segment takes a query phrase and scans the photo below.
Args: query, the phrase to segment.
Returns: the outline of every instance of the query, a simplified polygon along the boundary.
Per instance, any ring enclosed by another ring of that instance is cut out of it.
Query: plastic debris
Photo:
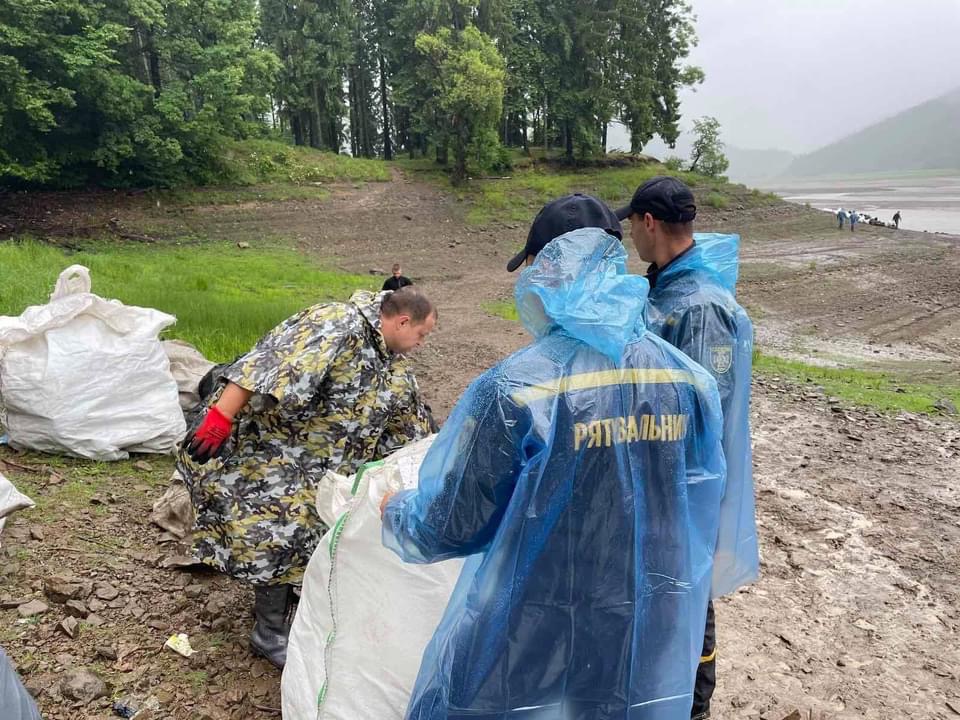
[[[132,718],[136,714],[137,710],[129,704],[119,701],[113,702],[112,708],[113,712],[118,716],[122,718]]]
[[[191,647],[188,636],[184,633],[171,635],[164,644],[164,647],[168,648],[181,655],[188,658],[193,655],[196,651]]]

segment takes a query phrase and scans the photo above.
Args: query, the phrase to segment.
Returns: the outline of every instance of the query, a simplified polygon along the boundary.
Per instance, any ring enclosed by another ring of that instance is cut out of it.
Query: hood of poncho
[[[626,345],[638,337],[643,330],[642,316],[650,285],[645,278],[627,273],[627,253],[619,239],[598,228],[584,228],[567,233],[555,239],[540,252],[532,265],[523,271],[515,287],[515,298],[519,317],[528,331],[538,339],[552,332],[561,331],[581,341],[616,361],[620,358]]]

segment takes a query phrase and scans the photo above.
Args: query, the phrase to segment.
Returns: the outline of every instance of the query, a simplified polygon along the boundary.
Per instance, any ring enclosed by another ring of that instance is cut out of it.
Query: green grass
[[[509,321],[519,321],[519,317],[515,305],[513,301],[500,300],[500,301],[485,302],[481,304],[481,308],[486,312],[491,315],[502,318]]]
[[[728,198],[719,192],[711,192],[706,197],[705,204],[715,209],[726,209],[729,204]]]
[[[149,196],[158,202],[188,206],[280,201],[300,199],[322,199],[330,194],[321,187],[328,183],[353,183],[389,181],[391,177],[390,167],[381,160],[357,158],[290,144],[279,140],[263,139],[253,139],[228,143],[221,150],[219,168],[200,186],[185,186],[169,189],[152,191]]]
[[[90,267],[94,293],[132,305],[155,308],[176,316],[178,322],[163,335],[192,343],[212,361],[226,361],[249,349],[262,334],[299,310],[320,301],[346,300],[355,289],[379,289],[379,279],[322,269],[297,251],[275,248],[241,250],[232,245],[220,245],[144,247],[99,243],[68,256],[60,249],[30,241],[0,244],[0,314],[18,315],[29,305],[46,303],[59,273],[74,262]]]
[[[202,670],[194,670],[185,673],[185,677],[195,691],[201,690],[207,687],[209,683],[209,676],[207,672]]]
[[[389,181],[391,177],[389,166],[381,160],[358,158],[297,146],[274,140],[247,140],[232,144],[226,149],[224,161],[239,185],[250,185],[260,183],[296,183],[347,181]]]
[[[626,204],[638,186],[653,176],[665,174],[678,176],[710,205],[710,198],[721,198],[725,208],[733,191],[741,196],[740,200],[751,205],[767,205],[781,201],[777,197],[766,193],[749,191],[745,188],[693,173],[674,171],[659,163],[638,164],[627,167],[588,167],[581,170],[527,161],[507,173],[508,179],[475,179],[466,185],[453,190],[459,199],[470,204],[465,217],[470,224],[485,224],[495,221],[528,223],[546,202],[569,193],[580,192],[595,195],[614,207]],[[399,160],[399,166],[418,177],[449,187],[446,172],[431,159]]]
[[[868,407],[885,412],[905,411],[917,413],[934,413],[933,404],[941,399],[948,399],[960,408],[960,387],[944,386],[903,382],[892,376],[884,373],[854,369],[821,367],[755,352],[753,365],[754,371],[760,374],[782,376],[794,381],[812,383],[822,387],[826,393],[850,404]]]

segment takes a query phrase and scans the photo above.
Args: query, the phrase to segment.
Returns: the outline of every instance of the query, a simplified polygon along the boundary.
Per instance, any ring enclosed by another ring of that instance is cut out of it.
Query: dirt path
[[[950,718],[960,716],[960,569],[960,426],[950,421],[905,415],[894,417],[840,407],[814,389],[767,378],[754,386],[753,421],[763,572],[759,583],[718,605],[720,648],[716,717],[780,720],[796,709],[803,718]],[[250,600],[248,589],[219,576],[162,567],[165,548],[157,545],[160,532],[145,522],[150,504],[166,484],[170,461],[151,459],[148,472],[130,465],[56,470],[87,494],[60,513],[18,516],[4,534],[0,574],[0,642],[13,655],[51,720],[112,717],[107,699],[74,706],[59,693],[58,682],[71,666],[94,667],[112,682],[116,696],[160,699],[155,718],[255,719],[277,717],[270,709],[278,707],[277,673],[245,652]],[[336,187],[326,199],[199,210],[169,221],[202,227],[206,234],[258,242],[281,235],[344,271],[386,270],[396,260],[436,299],[441,313],[440,327],[416,361],[424,392],[442,418],[476,375],[528,340],[519,326],[484,312],[483,303],[510,298],[513,280],[503,266],[525,239],[525,226],[465,227],[462,204],[431,187],[400,177],[391,183]],[[708,213],[702,226],[741,230],[746,238],[742,298],[755,311],[761,345],[798,352],[799,342],[825,342],[825,354],[870,354],[879,347],[896,363],[930,352],[930,368],[957,354],[957,250],[944,240],[907,233],[841,236],[817,215],[781,207],[761,212]],[[85,599],[116,595],[95,605],[99,626],[85,628],[77,641],[56,628],[64,608],[52,602],[48,613],[19,621],[14,601],[43,596],[44,581],[59,572],[89,584]],[[33,474],[8,465],[2,471],[43,495],[63,492],[46,470]],[[188,661],[158,648],[171,631],[187,632],[202,654]],[[116,504],[89,505],[91,492],[114,494]],[[39,467],[42,457],[16,458],[0,449],[0,458]]]

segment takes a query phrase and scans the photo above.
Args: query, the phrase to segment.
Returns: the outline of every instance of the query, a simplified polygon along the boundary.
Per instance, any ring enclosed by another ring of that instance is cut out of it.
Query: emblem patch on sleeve
[[[731,369],[733,358],[733,348],[730,344],[729,345],[715,346],[710,348],[710,362],[711,368],[716,374],[721,375],[725,374]]]

